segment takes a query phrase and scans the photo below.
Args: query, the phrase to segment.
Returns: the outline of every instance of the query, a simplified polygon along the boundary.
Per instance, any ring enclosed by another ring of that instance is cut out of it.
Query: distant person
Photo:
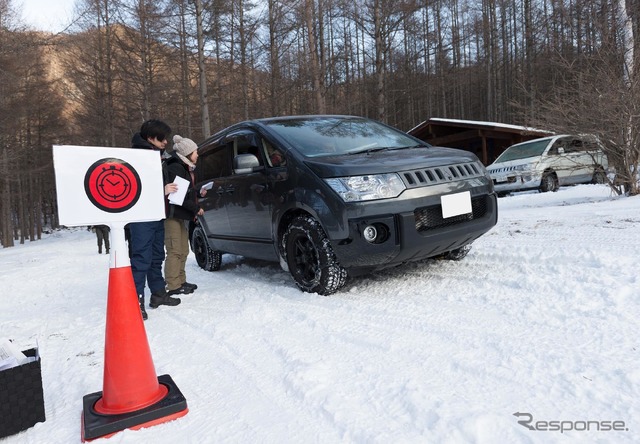
[[[129,223],[129,247],[132,273],[137,292],[142,316],[145,321],[148,317],[145,307],[145,283],[151,292],[149,303],[150,308],[156,308],[161,305],[174,306],[180,304],[181,300],[168,295],[165,288],[165,281],[162,275],[162,263],[165,257],[164,244],[164,220]],[[139,132],[132,137],[132,148],[153,150],[158,152],[158,162],[161,162],[161,155],[167,144],[167,138],[171,132],[171,128],[161,120],[148,120],[143,123]],[[165,195],[177,190],[177,184],[166,184],[164,188]]]
[[[182,204],[175,204],[168,201],[167,217],[164,222],[165,226],[165,238],[166,258],[164,271],[168,295],[185,294],[193,293],[197,289],[197,285],[187,282],[185,267],[190,248],[189,241],[188,223],[195,220],[197,216],[202,216],[205,211],[198,205],[193,176],[198,156],[197,144],[190,139],[175,134],[173,138],[174,145],[171,157],[164,161],[164,173],[166,182],[171,183],[175,181],[176,177],[180,177],[188,181],[188,188]],[[201,190],[201,196],[205,195],[207,190]]]
[[[110,228],[106,225],[93,225],[95,226],[90,226],[90,230],[95,233],[97,238],[98,252],[100,254],[102,254],[102,247],[104,242],[105,249],[105,253],[109,255],[110,249],[110,240],[109,236],[110,232]]]

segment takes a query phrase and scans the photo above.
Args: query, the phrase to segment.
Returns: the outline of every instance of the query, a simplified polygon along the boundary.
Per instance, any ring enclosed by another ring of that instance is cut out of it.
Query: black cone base
[[[102,391],[83,396],[82,435],[82,441],[91,440],[118,432],[127,429],[136,429],[169,421],[183,416],[188,412],[186,399],[169,375],[158,376],[159,383],[167,387],[168,393],[163,399],[152,405],[139,410],[123,414],[107,415],[101,414],[95,411],[94,406],[102,396]]]

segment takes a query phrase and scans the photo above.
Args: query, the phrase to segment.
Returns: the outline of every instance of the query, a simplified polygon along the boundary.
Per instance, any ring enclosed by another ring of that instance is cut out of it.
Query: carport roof
[[[480,158],[485,165],[492,163],[508,146],[525,141],[553,135],[553,132],[530,127],[520,126],[494,122],[436,118],[432,118],[407,131],[413,136],[434,145],[458,148],[473,152]]]

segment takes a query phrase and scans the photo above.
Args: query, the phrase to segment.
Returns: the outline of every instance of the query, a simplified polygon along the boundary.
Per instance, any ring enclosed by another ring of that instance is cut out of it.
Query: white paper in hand
[[[212,181],[209,182],[203,185],[202,186],[200,192],[201,190],[201,194],[204,190],[210,190],[213,188],[214,182]]]
[[[177,175],[173,183],[178,184],[178,189],[176,192],[169,194],[169,203],[180,206],[183,204],[185,196],[189,186],[190,182],[187,180]]]

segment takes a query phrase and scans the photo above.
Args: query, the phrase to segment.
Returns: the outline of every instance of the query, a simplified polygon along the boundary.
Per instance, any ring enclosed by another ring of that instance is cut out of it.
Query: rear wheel
[[[557,176],[553,173],[549,172],[544,174],[542,178],[540,189],[541,192],[550,192],[548,191],[554,192],[558,190],[559,186]]]
[[[284,235],[283,242],[285,253],[285,257],[289,270],[296,284],[302,291],[327,295],[334,293],[346,283],[347,272],[338,262],[333,251],[329,240],[319,223],[310,216],[299,216],[294,219],[288,227]]]
[[[191,241],[192,248],[198,265],[205,270],[210,271],[215,271],[220,270],[222,258],[222,253],[214,250],[209,246],[206,236],[201,226],[197,225],[193,231]]]
[[[607,183],[607,177],[605,172],[603,168],[601,167],[597,167],[593,174],[592,183],[597,184],[603,184]]]

